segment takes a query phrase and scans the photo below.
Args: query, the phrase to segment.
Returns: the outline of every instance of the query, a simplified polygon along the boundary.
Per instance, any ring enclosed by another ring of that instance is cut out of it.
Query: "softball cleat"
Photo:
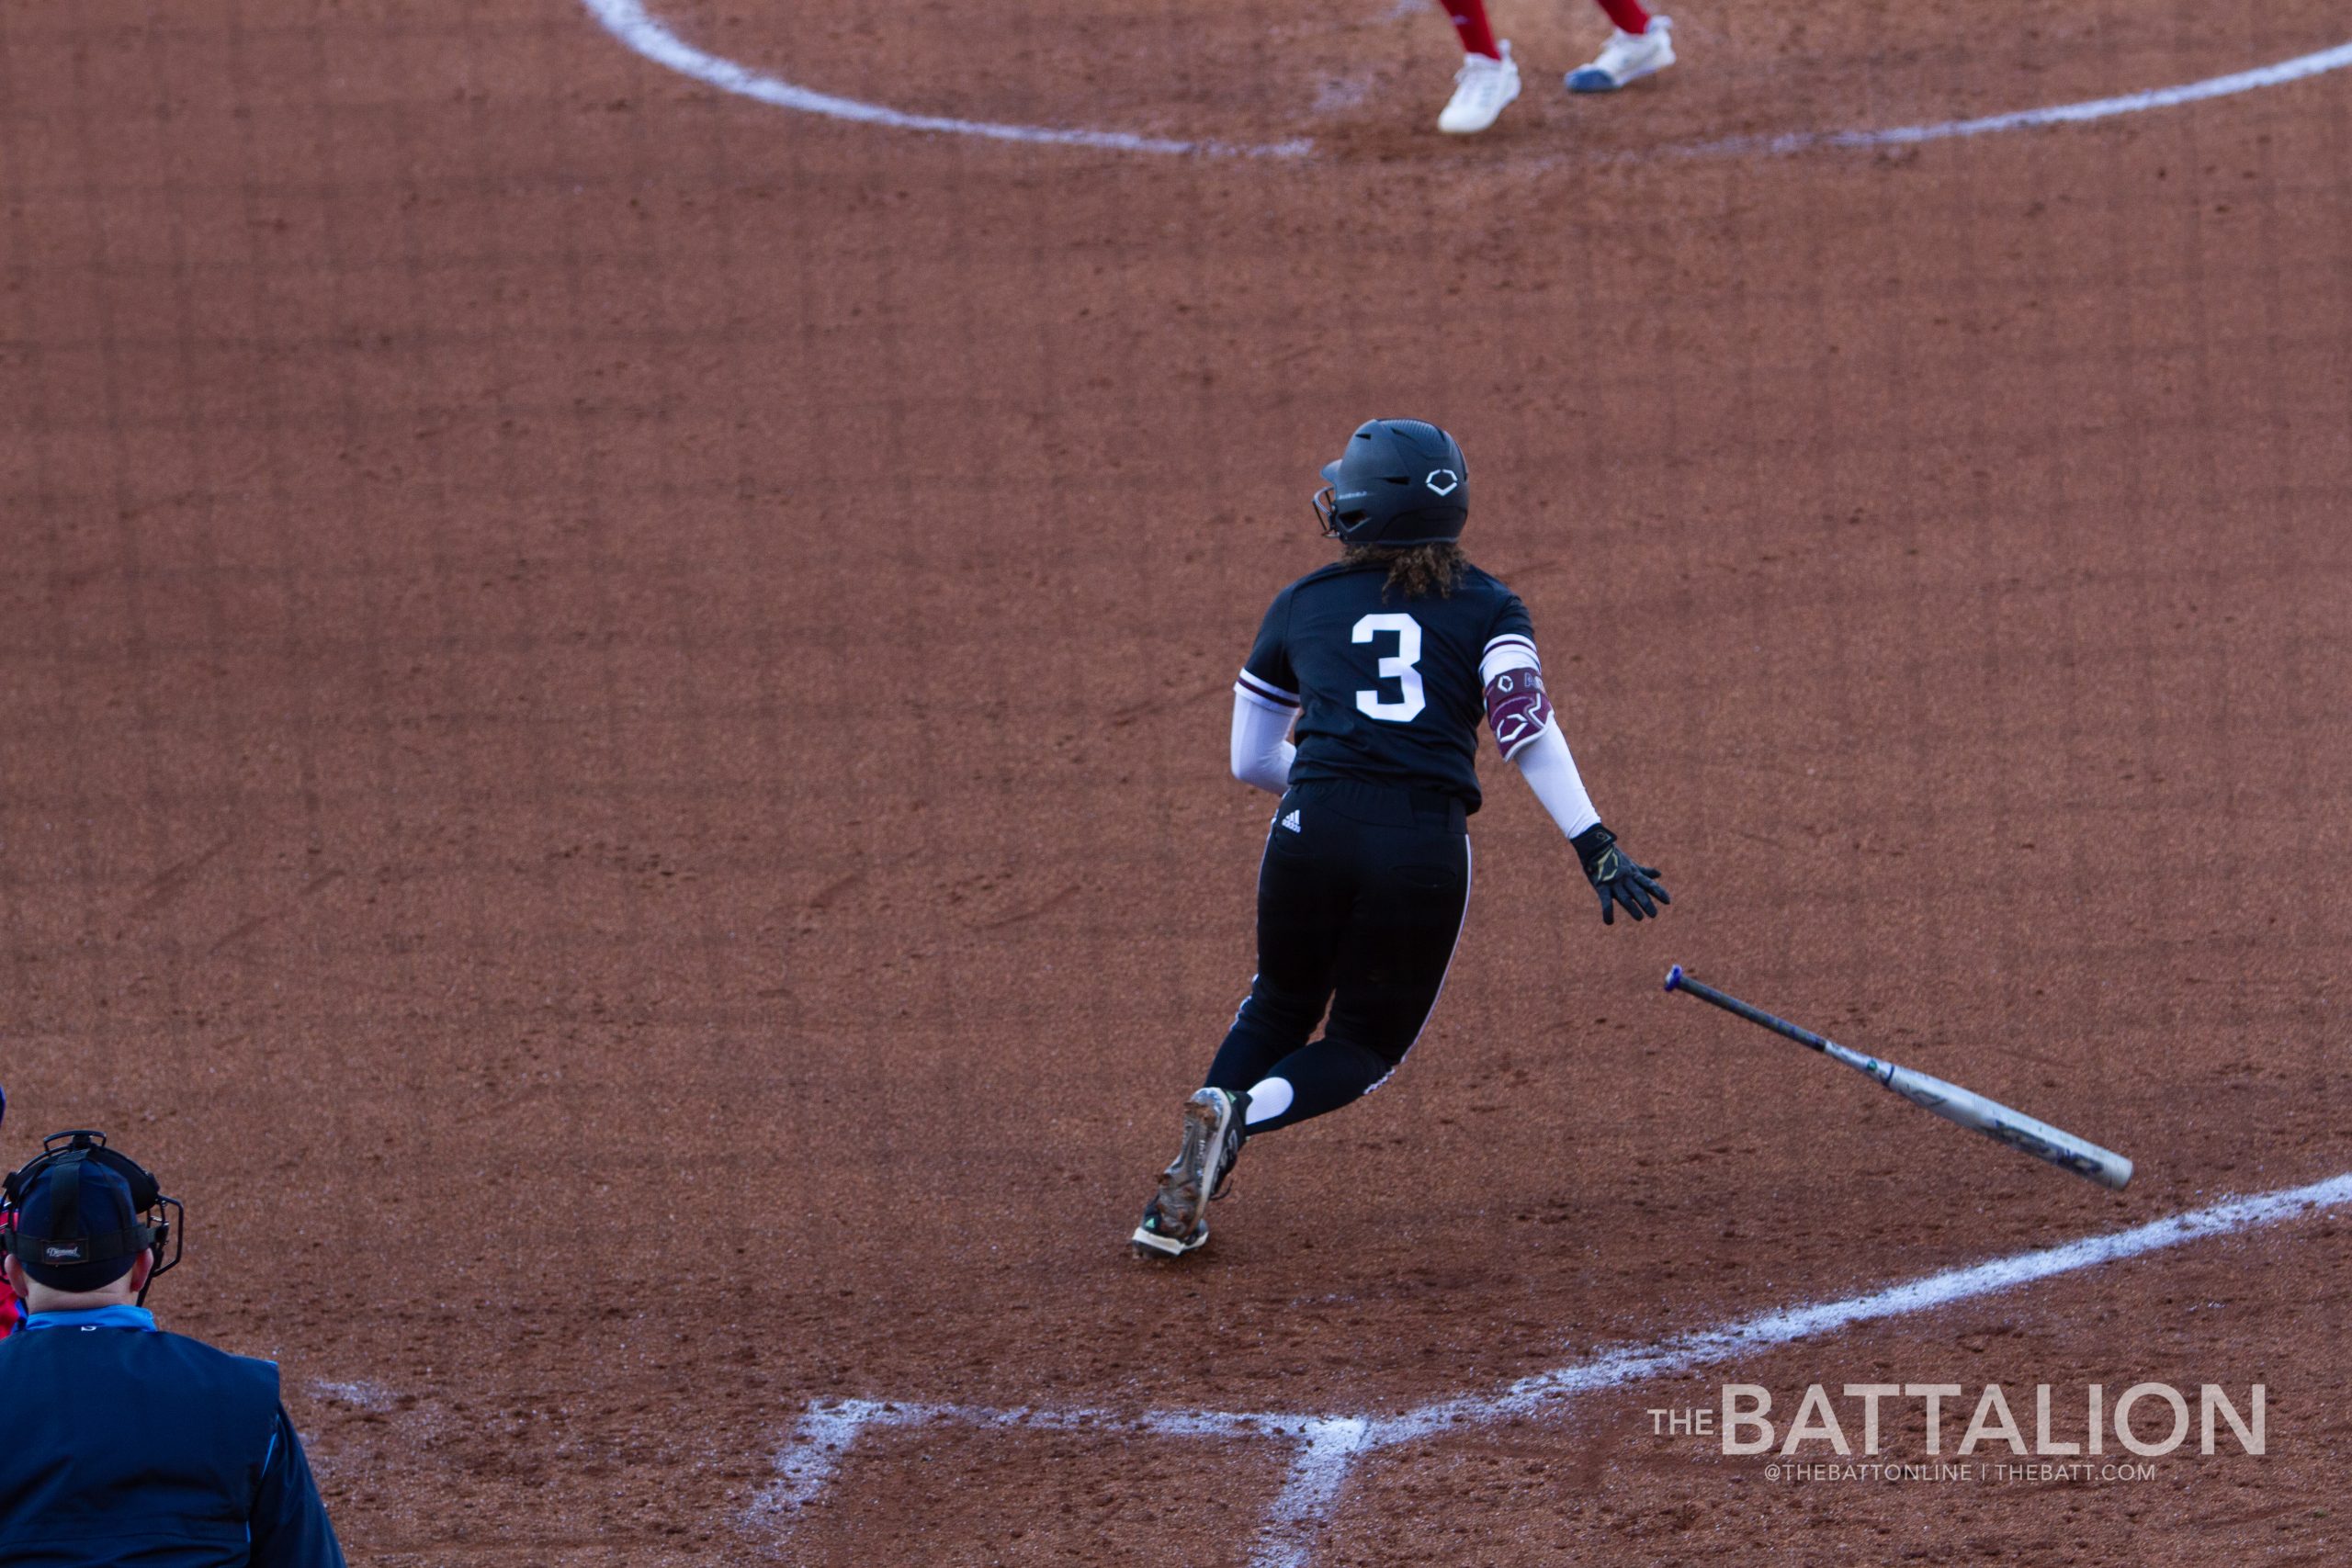
[[[1485,130],[1494,123],[1504,107],[1519,96],[1521,88],[1519,71],[1511,56],[1508,40],[1499,43],[1499,59],[1468,53],[1456,75],[1454,93],[1437,121],[1440,130],[1451,134],[1469,134]]]
[[[1204,1245],[1210,1235],[1204,1212],[1208,1201],[1221,1194],[1242,1141],[1247,1096],[1206,1087],[1191,1096],[1183,1109],[1184,1127],[1179,1153],[1164,1171],[1159,1186],[1130,1241],[1140,1257],[1179,1257]]]
[[[1675,62],[1669,17],[1654,15],[1645,33],[1636,35],[1618,28],[1595,60],[1566,77],[1566,89],[1579,94],[1612,92],[1640,78],[1655,73]]]

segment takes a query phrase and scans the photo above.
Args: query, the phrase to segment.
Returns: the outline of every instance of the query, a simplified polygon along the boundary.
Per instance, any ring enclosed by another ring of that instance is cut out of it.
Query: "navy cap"
[[[116,1171],[75,1150],[40,1170],[21,1196],[8,1246],[30,1279],[52,1289],[74,1293],[103,1289],[129,1273],[138,1255],[153,1245],[153,1231],[140,1221],[128,1180]]]

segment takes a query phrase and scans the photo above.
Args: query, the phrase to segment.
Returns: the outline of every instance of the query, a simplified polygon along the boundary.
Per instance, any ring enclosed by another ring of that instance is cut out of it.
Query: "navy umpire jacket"
[[[140,1307],[110,1306],[87,1311],[36,1313],[0,1346],[0,1568],[344,1568],[344,1560],[293,1427],[280,1402],[277,1368],[270,1362],[232,1355],[189,1338],[155,1330],[152,1314]]]

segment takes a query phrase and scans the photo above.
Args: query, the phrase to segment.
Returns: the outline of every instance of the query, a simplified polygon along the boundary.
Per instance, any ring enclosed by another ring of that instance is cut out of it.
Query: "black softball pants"
[[[1369,1093],[1395,1070],[1418,1039],[1441,991],[1461,930],[1470,888],[1471,863],[1464,807],[1449,795],[1346,783],[1316,783],[1295,785],[1279,803],[1261,862],[1257,905],[1258,974],[1210,1067],[1206,1086],[1240,1091],[1276,1077],[1287,1083],[1292,1101],[1278,1113],[1249,1124],[1252,1135],[1329,1111]],[[1308,1040],[1329,1008],[1323,1036]]]

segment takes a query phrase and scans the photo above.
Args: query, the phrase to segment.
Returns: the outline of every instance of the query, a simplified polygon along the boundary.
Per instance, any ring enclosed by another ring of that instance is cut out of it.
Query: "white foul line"
[[[1306,141],[1253,146],[1152,137],[1120,131],[1038,127],[910,113],[888,107],[821,93],[780,80],[686,44],[649,13],[641,0],[582,0],[605,28],[630,50],[673,71],[726,92],[792,110],[888,128],[962,135],[1007,141],[1077,146],[1132,152],[1229,155],[1295,156],[1309,149]]]
[[[2228,1201],[2128,1229],[1923,1276],[1866,1294],[1781,1309],[1641,1345],[1617,1347],[1592,1359],[1522,1378],[1494,1393],[1442,1399],[1395,1416],[1283,1414],[1173,1409],[1128,1415],[1100,1408],[1055,1409],[861,1400],[812,1404],[776,1458],[777,1478],[759,1494],[749,1510],[752,1519],[788,1527],[789,1516],[821,1494],[864,1430],[945,1423],[1002,1429],[1123,1432],[1177,1437],[1286,1438],[1295,1444],[1285,1482],[1264,1520],[1251,1562],[1258,1568],[1301,1568],[1360,1455],[1439,1433],[1557,1410],[1571,1397],[1689,1371],[1866,1323],[1917,1314],[2217,1235],[2242,1233],[2352,1201],[2352,1171],[2319,1182]]]
[[[722,91],[787,109],[869,125],[1025,143],[1073,146],[1143,153],[1295,157],[1312,150],[1307,139],[1256,145],[1148,136],[1125,131],[1032,126],[913,113],[799,86],[687,44],[649,12],[643,0],[582,0],[588,10],[614,39],[648,60]],[[2103,98],[1967,119],[1879,130],[1793,132],[1773,136],[1744,137],[1657,149],[1658,155],[1702,156],[1733,153],[1788,153],[1819,148],[1867,148],[1911,144],[2038,126],[2080,123],[2245,93],[2352,66],[2352,41],[2270,65],[2188,84]]]
[[[1692,155],[1747,152],[1787,153],[1820,147],[1865,148],[1913,144],[2040,126],[2081,123],[2231,96],[2285,84],[2352,66],[2352,41],[2263,67],[2192,83],[2103,98],[1967,119],[1878,130],[1789,133],[1774,136],[1729,139],[1675,150]]]

